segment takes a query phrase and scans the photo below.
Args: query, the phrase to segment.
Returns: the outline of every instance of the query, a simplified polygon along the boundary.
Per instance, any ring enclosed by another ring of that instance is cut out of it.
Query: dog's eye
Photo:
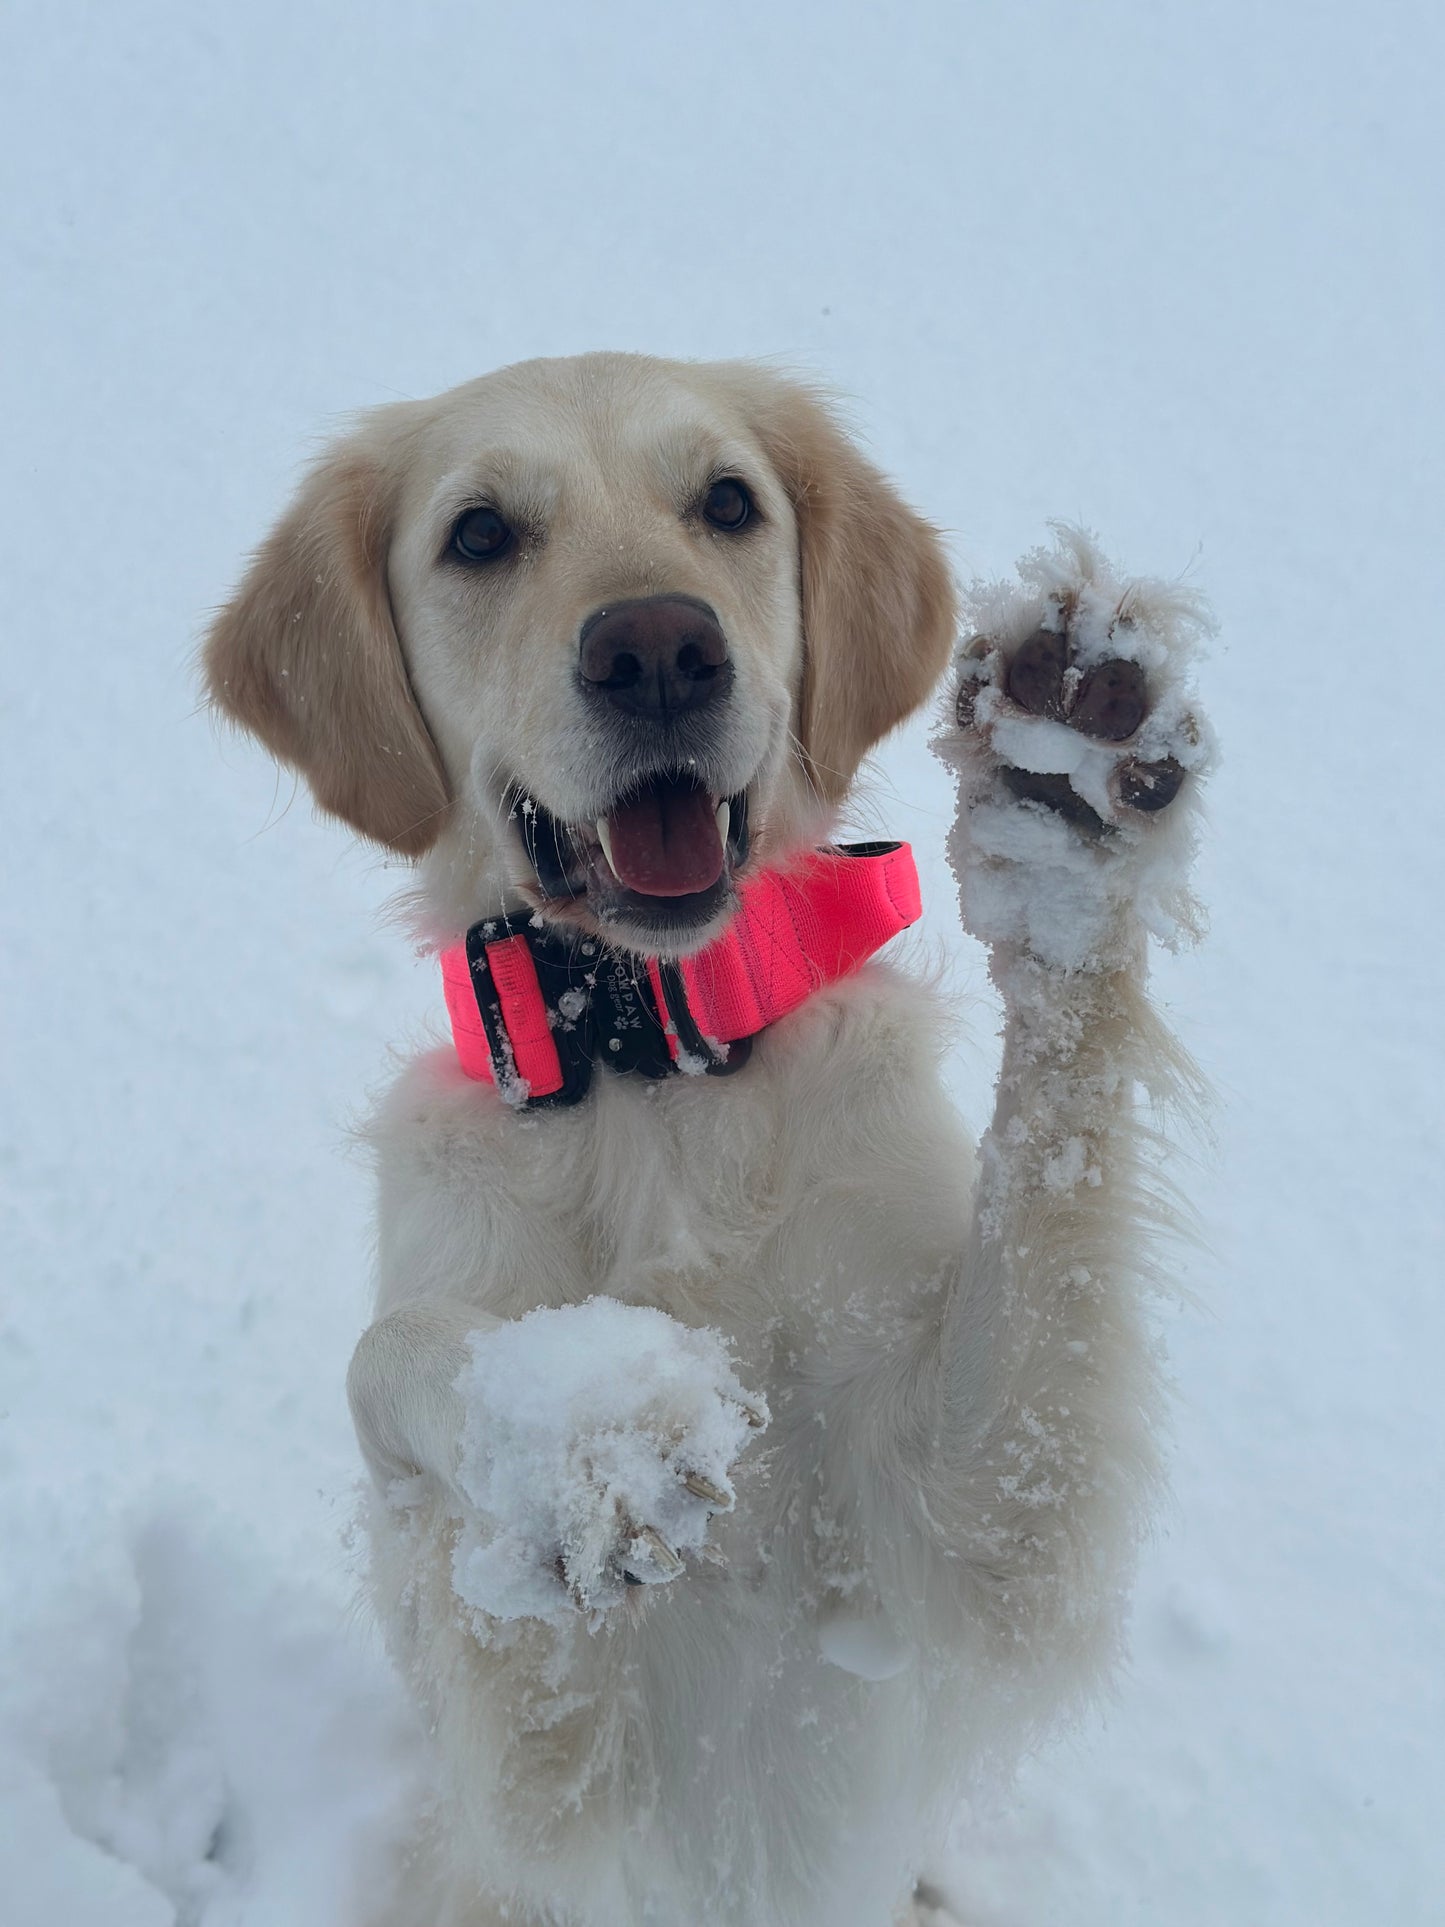
[[[705,519],[716,528],[730,532],[743,528],[753,513],[752,497],[744,484],[735,478],[723,478],[713,483],[704,499],[703,512]]]
[[[488,505],[468,510],[459,520],[452,534],[452,547],[455,553],[468,562],[478,562],[496,559],[511,546],[512,530],[498,511]]]

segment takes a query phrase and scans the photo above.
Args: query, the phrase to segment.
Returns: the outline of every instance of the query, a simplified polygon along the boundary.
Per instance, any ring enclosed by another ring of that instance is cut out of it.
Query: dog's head
[[[904,505],[807,388],[746,364],[689,365],[601,354],[519,365],[425,402],[378,409],[322,459],[212,628],[204,657],[213,702],[305,776],[322,808],[409,858],[434,850],[441,921],[468,922],[510,894],[631,948],[682,954],[711,937],[731,913],[736,872],[748,861],[776,860],[819,839],[867,750],[924,699],[943,667],[953,634],[952,585],[936,534]]]

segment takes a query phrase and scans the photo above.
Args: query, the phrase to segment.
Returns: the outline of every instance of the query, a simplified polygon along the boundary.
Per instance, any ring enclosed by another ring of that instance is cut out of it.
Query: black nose
[[[660,595],[609,604],[594,612],[581,627],[579,671],[585,686],[628,713],[654,721],[664,721],[724,696],[732,684],[733,668],[724,634],[713,610],[701,600],[679,595]]]

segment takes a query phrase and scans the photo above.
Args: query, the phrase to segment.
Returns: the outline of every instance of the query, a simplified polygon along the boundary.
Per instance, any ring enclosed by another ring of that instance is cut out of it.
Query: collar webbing
[[[766,871],[741,884],[739,908],[725,931],[697,955],[672,962],[613,950],[594,937],[544,927],[531,913],[483,920],[442,954],[444,989],[461,1067],[472,1078],[494,1082],[508,1102],[518,1105],[573,1104],[585,1094],[596,1058],[618,1070],[656,1077],[675,1070],[725,1075],[742,1066],[753,1036],[801,1005],[818,988],[847,976],[922,913],[912,849],[902,843],[868,843],[819,849],[783,871]]]

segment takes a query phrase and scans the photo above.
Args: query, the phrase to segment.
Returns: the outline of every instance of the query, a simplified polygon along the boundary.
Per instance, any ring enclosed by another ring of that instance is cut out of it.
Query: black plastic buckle
[[[708,1075],[729,1076],[744,1067],[752,1051],[751,1037],[717,1048],[704,1039],[689,1006],[682,971],[675,961],[658,964],[667,1007],[664,1023],[645,961],[584,934],[565,935],[537,922],[531,912],[482,920],[467,931],[466,950],[472,987],[500,1089],[515,1072],[515,1056],[486,947],[519,936],[525,941],[534,967],[563,1079],[558,1091],[526,1097],[523,1108],[563,1107],[578,1103],[588,1092],[595,1063],[601,1062],[615,1072],[659,1079],[680,1070],[667,1043],[669,1027],[691,1065],[700,1063]]]
[[[472,985],[499,1088],[507,1075],[516,1076],[513,1050],[487,952],[487,945],[520,936],[527,942],[547,1015],[563,1081],[556,1092],[527,1096],[528,1107],[570,1106],[580,1101],[590,1088],[593,1060],[593,1038],[583,944],[535,923],[531,912],[487,919],[472,926],[466,934],[466,950]]]

